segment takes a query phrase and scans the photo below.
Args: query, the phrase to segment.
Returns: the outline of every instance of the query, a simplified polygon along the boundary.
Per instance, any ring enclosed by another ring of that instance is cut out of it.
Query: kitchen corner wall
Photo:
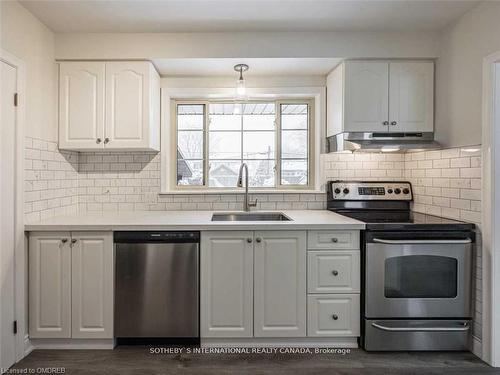
[[[25,219],[29,222],[64,214],[89,211],[93,212],[135,210],[240,210],[243,198],[242,194],[170,194],[160,195],[160,153],[134,152],[84,153],[58,151],[56,143],[27,137],[25,148]],[[372,154],[355,153],[323,154],[320,159],[323,181],[334,179],[367,180],[408,180],[412,183],[414,196],[413,211],[473,222],[478,225],[478,241],[474,271],[474,277],[476,297],[473,333],[477,338],[481,339],[482,297],[481,238],[480,234],[481,216],[481,146],[402,154]],[[324,209],[326,205],[326,194],[251,194],[252,199],[257,198],[259,202],[258,209],[272,210],[301,209]]]

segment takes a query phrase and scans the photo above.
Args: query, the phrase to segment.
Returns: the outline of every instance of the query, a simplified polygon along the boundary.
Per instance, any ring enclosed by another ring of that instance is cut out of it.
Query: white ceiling
[[[244,31],[248,32],[263,31],[432,31],[441,29],[476,5],[479,0],[407,0],[393,1],[359,0],[342,1],[334,0],[164,0],[94,1],[86,0],[20,0],[23,5],[55,32],[217,32]]]
[[[236,77],[237,73],[233,69],[234,65],[241,63],[245,63],[249,65],[250,69],[243,74],[246,76],[258,76],[277,75],[281,76],[294,75],[325,75],[335,67],[342,60],[335,58],[247,58],[243,59],[221,58],[217,58],[205,59],[207,58],[187,59],[153,59],[154,64],[162,76],[232,76]]]

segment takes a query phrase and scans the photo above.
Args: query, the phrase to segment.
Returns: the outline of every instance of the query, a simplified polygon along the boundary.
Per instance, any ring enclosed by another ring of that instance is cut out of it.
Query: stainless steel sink
[[[212,216],[212,221],[291,221],[293,220],[282,213],[276,212],[239,212],[235,213],[214,213]]]

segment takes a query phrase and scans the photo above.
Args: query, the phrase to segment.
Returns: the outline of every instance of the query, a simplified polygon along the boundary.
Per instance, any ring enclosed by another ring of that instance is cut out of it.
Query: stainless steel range
[[[411,212],[412,190],[410,182],[372,182],[332,181],[328,184],[328,210],[366,222],[366,229],[362,234],[362,263],[361,346],[368,351],[401,350],[467,350],[470,344],[472,263],[474,236],[474,225],[444,218]]]

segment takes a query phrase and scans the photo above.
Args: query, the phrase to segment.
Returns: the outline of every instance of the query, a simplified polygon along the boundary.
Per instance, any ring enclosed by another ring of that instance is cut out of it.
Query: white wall
[[[400,57],[431,58],[437,56],[438,47],[437,34],[421,32],[406,33],[402,32],[319,32],[255,33],[143,33],[139,34],[117,33],[72,33],[56,34],[56,59],[120,59],[201,58],[256,58],[277,57],[281,58],[300,57],[379,57],[383,58],[392,57],[396,58]]]
[[[52,141],[57,139],[56,105],[56,86],[57,80],[55,58],[55,38],[53,33],[16,1],[0,1],[1,23],[1,48],[16,56],[25,62],[26,66],[26,129],[25,134],[32,137]]]
[[[495,52],[500,51],[500,2],[486,1],[470,11],[443,32],[440,45],[440,55],[437,61],[436,70],[436,132],[437,140],[447,147],[474,145],[481,144],[482,68],[483,58]]]

